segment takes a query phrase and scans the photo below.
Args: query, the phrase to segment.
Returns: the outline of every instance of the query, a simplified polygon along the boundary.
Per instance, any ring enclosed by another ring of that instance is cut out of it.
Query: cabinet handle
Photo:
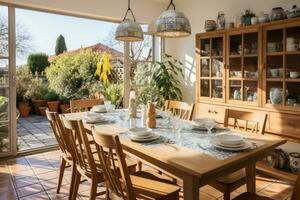
[[[208,110],[208,113],[212,113],[212,111],[210,110]]]
[[[218,114],[218,112],[216,111],[214,111],[214,114]]]

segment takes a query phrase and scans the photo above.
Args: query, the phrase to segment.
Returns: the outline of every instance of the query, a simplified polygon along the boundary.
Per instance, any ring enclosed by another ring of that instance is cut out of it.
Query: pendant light
[[[159,17],[156,22],[156,33],[158,36],[165,37],[185,37],[190,35],[191,33],[191,26],[189,21],[182,12],[178,12],[176,9],[175,5],[172,0],[170,2],[170,3],[167,8]],[[172,5],[173,9],[169,9]]]
[[[117,28],[116,31],[115,35],[115,39],[119,41],[130,42],[142,41],[144,39],[143,32],[142,28],[141,27],[136,21],[135,17],[130,7],[130,0],[128,0],[128,8],[122,21]],[[128,13],[132,14],[133,20],[127,18]]]

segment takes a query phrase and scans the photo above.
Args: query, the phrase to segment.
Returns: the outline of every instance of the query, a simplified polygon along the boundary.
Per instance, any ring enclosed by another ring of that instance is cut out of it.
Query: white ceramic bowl
[[[128,131],[132,134],[138,136],[148,136],[152,131],[152,129],[146,128],[132,128]]]
[[[290,72],[290,77],[293,78],[298,78],[299,74],[298,72]]]
[[[217,136],[218,141],[223,144],[228,145],[240,145],[243,141],[243,137],[238,135],[232,134],[223,134],[225,135],[221,135]]]

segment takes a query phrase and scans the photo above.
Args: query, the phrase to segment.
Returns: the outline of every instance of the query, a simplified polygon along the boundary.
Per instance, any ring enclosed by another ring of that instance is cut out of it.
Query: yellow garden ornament
[[[97,64],[96,75],[98,75],[101,82],[102,81],[105,85],[109,84],[109,80],[108,77],[111,72],[112,66],[110,62],[110,55],[105,52],[104,52],[100,60]]]

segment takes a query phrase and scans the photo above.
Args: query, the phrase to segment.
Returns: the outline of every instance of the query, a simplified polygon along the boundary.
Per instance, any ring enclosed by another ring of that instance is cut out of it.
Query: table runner
[[[172,132],[172,129],[165,123],[163,119],[157,119],[157,126],[152,130],[160,135],[158,139],[147,143],[143,143],[137,142],[140,144],[146,146],[150,148],[154,148],[162,144],[174,144],[195,150],[196,151],[207,154],[219,160],[224,160],[236,155],[240,152],[227,151],[218,149],[209,143],[210,139],[219,134],[225,134],[229,131],[225,129],[214,129],[212,136],[208,136],[207,131],[195,130],[189,130],[185,129],[181,130],[181,141],[176,140],[176,134]],[[126,128],[135,127],[135,126],[140,127],[141,122],[140,119],[134,119],[128,122],[121,121],[119,117],[118,113],[108,113],[104,115],[114,122],[117,126]],[[256,141],[254,142],[250,141],[252,146],[249,150],[257,147],[262,145],[262,143]],[[127,131],[120,133],[120,138],[130,139]]]

